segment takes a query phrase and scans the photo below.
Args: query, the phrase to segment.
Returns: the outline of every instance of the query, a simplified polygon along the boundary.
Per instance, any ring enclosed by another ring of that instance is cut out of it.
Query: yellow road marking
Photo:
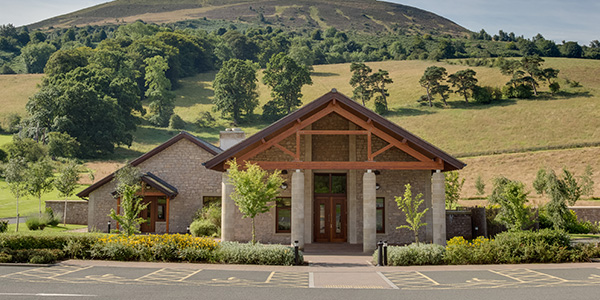
[[[415,271],[415,273],[420,275],[421,276],[425,278],[433,283],[435,284],[433,285],[439,285],[441,284],[437,282],[431,278],[425,275],[418,271]]]
[[[527,282],[520,279],[509,275],[507,275],[502,273],[494,270],[487,270],[489,271],[496,274],[515,280],[519,282]]]
[[[557,279],[563,282],[567,282],[568,280],[551,275],[544,273],[533,270],[525,269],[526,270],[534,273],[538,273],[536,274],[547,276],[551,278]]]
[[[72,273],[84,270],[92,268],[94,266],[87,266],[89,267],[85,267],[75,270],[68,271],[64,273],[60,274],[55,274],[54,276],[46,277],[49,278],[54,278],[60,276],[61,276]]]
[[[134,280],[138,281],[142,280],[142,279],[156,274],[162,271],[166,270],[166,268],[161,268],[163,269],[160,269],[145,275]]]
[[[200,272],[201,271],[203,270],[201,269],[198,270],[184,277],[177,281],[183,281],[188,278]]]
[[[275,271],[273,271],[273,273],[272,271],[266,280],[265,283],[269,283],[274,275],[275,273]]]

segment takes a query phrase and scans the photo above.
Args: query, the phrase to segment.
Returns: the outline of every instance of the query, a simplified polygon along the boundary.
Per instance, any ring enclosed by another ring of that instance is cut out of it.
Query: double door
[[[315,242],[347,242],[347,237],[346,235],[347,231],[346,196],[335,196],[315,195],[314,208],[314,231]]]

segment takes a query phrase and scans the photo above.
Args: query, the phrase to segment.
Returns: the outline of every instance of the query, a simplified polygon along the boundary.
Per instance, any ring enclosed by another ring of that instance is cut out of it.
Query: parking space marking
[[[310,279],[311,277],[309,273],[305,272],[273,272],[268,283],[268,286],[277,286],[299,288],[305,288],[310,287]],[[313,279],[313,288],[314,286],[314,277]]]
[[[20,279],[29,278],[33,278],[45,280],[60,280],[56,277],[92,268],[92,266],[83,267],[71,266],[53,266],[51,267],[45,267],[30,269],[20,272],[13,273],[2,276],[2,277],[13,278],[22,278]]]
[[[439,285],[439,283],[417,271],[400,271],[398,272],[382,272],[382,276],[383,275],[390,280],[393,284],[399,288],[418,288],[433,287]]]
[[[275,271],[271,272],[271,273],[265,282],[265,283],[269,283],[275,273]]]
[[[183,269],[169,268],[163,268],[138,278],[134,281],[141,281],[164,282],[181,282],[197,273],[202,270]]]
[[[381,272],[377,271],[376,273],[389,285],[393,288],[391,289],[399,289],[399,287],[397,286],[384,275]]]
[[[517,281],[522,284],[541,286],[558,284],[567,282],[569,281],[555,276],[544,273],[527,269],[512,269],[510,270],[491,270],[489,271],[509,278]]]

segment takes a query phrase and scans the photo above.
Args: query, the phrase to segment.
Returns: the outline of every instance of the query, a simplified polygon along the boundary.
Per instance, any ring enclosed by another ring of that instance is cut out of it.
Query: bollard
[[[110,219],[107,223],[108,226],[107,233],[110,233],[111,231],[111,222]]]
[[[294,241],[294,251],[295,265],[299,265],[299,243],[298,241]]]
[[[188,225],[186,229],[186,234],[190,234],[190,228]]]
[[[383,265],[386,266],[388,265],[388,251],[387,253],[388,244],[387,240],[383,242]]]
[[[384,242],[380,241],[377,243],[378,251],[378,261],[377,266],[383,266],[383,243]]]

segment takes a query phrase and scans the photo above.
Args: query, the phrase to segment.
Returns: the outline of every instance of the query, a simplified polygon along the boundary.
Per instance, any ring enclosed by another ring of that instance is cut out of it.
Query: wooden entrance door
[[[148,233],[155,232],[156,212],[155,214],[156,206],[156,197],[144,197],[143,203],[148,203],[148,205],[145,209],[140,212],[140,217],[145,219],[147,221],[140,224],[140,231],[143,233]]]
[[[346,242],[347,223],[346,212],[346,198],[338,196],[315,196],[314,208],[315,208],[314,216],[315,242]]]

